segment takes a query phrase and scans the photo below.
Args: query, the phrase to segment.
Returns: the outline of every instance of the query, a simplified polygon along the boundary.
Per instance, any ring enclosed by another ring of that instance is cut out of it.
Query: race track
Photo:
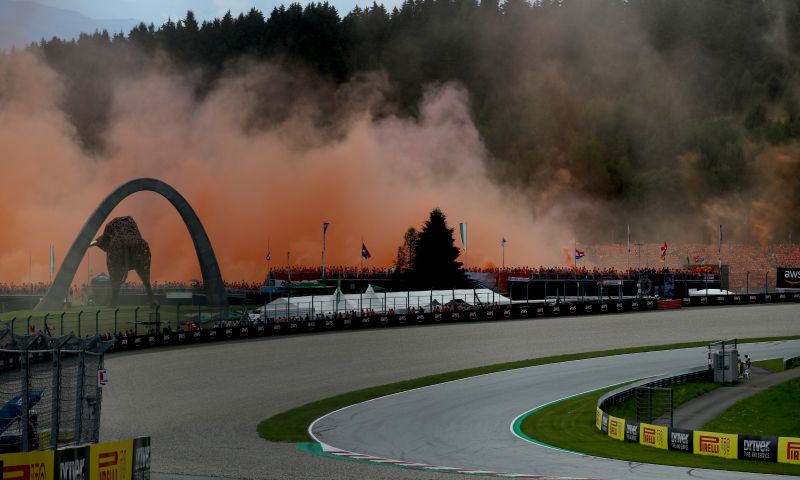
[[[800,305],[777,304],[763,306],[711,307],[661,312],[650,312],[381,329],[235,341],[108,355],[106,362],[112,380],[104,390],[101,436],[103,440],[141,435],[152,435],[153,478],[193,478],[338,479],[459,478],[455,476],[334,460],[301,452],[294,445],[265,442],[257,436],[256,425],[260,420],[302,404],[355,389],[464,368],[556,354],[707,339],[800,334]],[[527,401],[517,409],[519,413],[534,405]],[[507,418],[501,425],[510,436]]]
[[[627,462],[572,454],[532,444],[511,434],[509,426],[515,418],[532,408],[589,390],[647,377],[706,365],[706,347],[615,356],[545,365],[475,377],[389,396],[343,409],[321,418],[311,426],[313,435],[327,447],[371,456],[460,469],[575,478],[587,477],[609,479],[745,479],[782,477],[722,471],[640,464],[634,468]],[[755,360],[800,355],[800,340],[740,345],[740,352],[750,354]]]

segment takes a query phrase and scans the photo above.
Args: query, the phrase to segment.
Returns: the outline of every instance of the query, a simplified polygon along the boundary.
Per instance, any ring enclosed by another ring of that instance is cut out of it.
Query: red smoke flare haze
[[[270,243],[273,265],[285,263],[287,251],[292,251],[292,264],[319,265],[323,221],[329,221],[327,257],[328,265],[357,265],[362,238],[373,256],[365,266],[391,266],[405,230],[412,225],[419,228],[432,208],[441,207],[453,228],[460,222],[469,222],[469,264],[499,264],[501,236],[507,237],[506,265],[560,262],[560,246],[573,237],[554,209],[543,218],[533,220],[534,199],[496,186],[488,178],[486,151],[469,114],[467,92],[455,85],[430,86],[419,107],[419,116],[413,120],[389,115],[378,118],[370,113],[383,98],[353,103],[352,112],[333,135],[314,125],[314,104],[295,109],[289,118],[268,129],[249,129],[244,119],[256,116],[253,85],[267,83],[280,72],[272,65],[253,65],[226,77],[199,101],[183,76],[171,74],[151,74],[115,85],[110,125],[105,134],[106,150],[101,154],[88,154],[78,143],[72,126],[58,107],[63,89],[58,75],[30,54],[20,52],[0,58],[0,138],[2,187],[0,191],[0,282],[24,282],[30,274],[33,281],[48,281],[49,244],[55,245],[57,267],[93,208],[114,188],[135,177],[154,177],[168,182],[186,197],[204,223],[226,280],[261,280],[266,272],[265,254]],[[191,241],[177,213],[158,195],[143,191],[123,201],[110,216],[133,215],[153,252],[153,277],[157,280],[186,280],[200,276]],[[91,272],[105,271],[105,256],[98,249],[90,249]],[[380,79],[367,79],[352,89],[379,92]],[[85,259],[74,283],[84,283],[88,269]],[[289,89],[272,93],[277,96],[295,94]]]

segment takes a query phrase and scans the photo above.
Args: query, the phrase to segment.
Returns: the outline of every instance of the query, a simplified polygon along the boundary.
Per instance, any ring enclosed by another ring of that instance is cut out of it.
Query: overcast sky
[[[193,10],[199,19],[209,19],[222,16],[228,9],[235,15],[255,7],[267,15],[276,5],[293,3],[291,0],[138,0],[35,0],[39,3],[64,9],[77,11],[87,16],[98,19],[108,19],[131,18],[160,25],[169,17],[175,19],[184,17],[187,10]],[[342,16],[358,5],[362,6],[371,5],[372,1],[362,0],[329,0],[337,9]],[[382,3],[388,7],[396,4],[398,0],[390,0]],[[306,0],[298,2],[303,4],[310,3]]]

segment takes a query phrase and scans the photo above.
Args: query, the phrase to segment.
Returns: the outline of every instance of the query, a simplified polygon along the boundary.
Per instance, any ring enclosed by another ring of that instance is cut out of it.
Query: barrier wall
[[[505,319],[517,319],[631,312],[657,309],[657,300],[650,298],[625,298],[611,301],[553,305],[537,304],[527,304],[499,305],[495,308],[485,308],[455,312],[434,312],[394,314],[379,314],[362,317],[301,320],[277,323],[259,322],[247,325],[208,328],[199,330],[162,333],[116,338],[116,343],[111,350],[124,350],[231,339],[355,329],[403,326],[474,321],[491,321]],[[800,293],[774,293],[770,294],[738,295],[726,295],[702,297],[687,297],[682,300],[685,306],[732,305],[739,304],[785,302],[800,302]]]
[[[2,479],[37,480],[150,480],[150,437],[138,437],[138,438],[44,451],[0,455],[0,466],[2,473]]]
[[[115,345],[108,351],[115,351],[244,338],[367,328],[391,327],[471,321],[493,321],[503,319],[517,319],[631,312],[657,309],[657,301],[653,298],[624,298],[602,301],[587,301],[583,303],[563,303],[558,305],[538,303],[506,305],[499,305],[495,308],[487,308],[454,312],[430,312],[411,314],[376,314],[371,316],[346,318],[299,320],[275,323],[257,322],[232,326],[217,326],[195,330],[172,331],[132,336],[114,337]],[[686,297],[681,300],[685,306],[699,306],[772,303],[777,302],[800,302],[800,293],[772,293],[748,295],[727,295],[700,297]],[[13,359],[0,355],[0,369],[18,368]]]
[[[675,375],[662,377],[658,379],[641,381],[618,389],[601,397],[596,408],[596,428],[613,439],[641,444],[649,447],[724,458],[795,464],[800,465],[800,438],[792,437],[762,436],[696,431],[638,422],[608,415],[601,407],[608,402],[620,401],[628,396],[637,386],[676,383],[673,379],[685,379],[702,371],[705,367]]]
[[[645,446],[667,450],[681,451],[701,455],[715,456],[723,458],[794,464],[800,465],[800,438],[793,437],[762,436],[696,431],[637,422],[610,416],[597,407],[598,430],[617,440],[638,443]]]

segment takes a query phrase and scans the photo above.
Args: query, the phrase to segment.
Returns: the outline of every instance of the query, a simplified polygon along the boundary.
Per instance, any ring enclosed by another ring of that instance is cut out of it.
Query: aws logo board
[[[777,288],[800,288],[800,268],[787,268],[779,267],[777,270]]]

